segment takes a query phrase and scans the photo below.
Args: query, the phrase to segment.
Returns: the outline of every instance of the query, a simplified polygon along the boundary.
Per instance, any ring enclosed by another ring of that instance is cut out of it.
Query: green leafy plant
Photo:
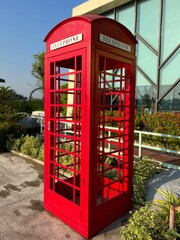
[[[63,151],[64,149],[64,154],[61,155],[59,160],[61,164],[68,167],[72,167],[71,164],[73,164],[74,160],[74,158],[72,154],[71,156],[71,152],[74,152],[74,145],[71,143],[62,143],[60,147]],[[65,168],[63,168],[60,170],[60,174],[62,174],[69,177],[70,176],[72,176],[73,172]]]
[[[23,134],[20,138],[14,139],[13,140],[13,144],[12,142],[11,148],[12,150],[17,151],[19,152],[22,144],[23,144],[25,140],[25,136]]]
[[[28,155],[34,158],[38,158],[37,157],[39,153],[39,150],[41,145],[40,141],[38,137],[30,136],[26,135],[24,138],[24,142],[22,144],[20,148],[20,150],[23,154]]]
[[[180,136],[180,113],[166,112],[157,112],[151,115],[139,113],[136,113],[135,118],[135,129],[143,131],[146,131],[158,133]],[[146,135],[144,136],[143,137],[143,143],[170,149],[179,150],[180,150],[180,140],[178,139],[166,138],[168,137],[150,136]],[[139,135],[135,134],[135,140],[139,141],[138,140],[138,136]]]
[[[128,225],[123,227],[120,233],[120,236],[122,240],[154,240],[161,239],[161,238],[157,238],[157,236],[159,237],[159,228],[160,222],[158,218],[157,217],[156,212],[152,211],[148,204],[135,211],[133,215],[132,212],[130,212],[132,216],[131,217],[129,220],[129,224]],[[155,239],[154,237],[155,235]]]
[[[162,200],[155,200],[153,204],[155,206],[159,213],[159,217],[163,223],[164,225],[168,226],[169,222],[169,219],[170,207],[172,203],[175,207],[180,206],[180,198],[175,195],[171,190],[170,194],[167,190],[163,189],[158,189],[157,191],[165,198]],[[165,237],[177,237],[177,235],[180,238],[180,234],[179,236],[176,234],[179,233],[180,233],[180,212],[176,211],[175,212],[175,223],[174,230],[172,231],[167,231],[167,234],[166,232]]]
[[[151,206],[147,204],[134,212],[134,215],[131,211],[131,217],[129,220],[129,224],[125,226],[121,229],[120,236],[122,240],[174,240],[177,236],[177,240],[180,239],[179,230],[180,232],[180,213],[176,211],[175,220],[175,230],[169,230],[169,219],[170,203],[176,204],[179,206],[180,202],[180,198],[177,197],[173,192],[169,193],[164,190],[157,190],[166,198],[163,200],[159,200],[155,201]]]
[[[44,161],[44,145],[41,145],[39,149],[39,153],[37,157],[38,160]]]
[[[134,166],[133,185],[133,193],[134,191],[133,198],[134,202],[138,204],[144,204],[145,202],[145,197],[146,187],[147,181],[151,179],[155,174],[160,172],[162,170],[159,170],[159,164],[151,160],[146,157],[142,158],[144,159],[136,159],[134,162]]]
[[[0,150],[7,150],[7,142],[10,141],[10,135],[11,137],[12,138],[21,136],[20,135],[20,132],[22,135],[25,131],[23,127],[18,125],[17,122],[21,117],[15,110],[10,107],[6,105],[0,104]]]

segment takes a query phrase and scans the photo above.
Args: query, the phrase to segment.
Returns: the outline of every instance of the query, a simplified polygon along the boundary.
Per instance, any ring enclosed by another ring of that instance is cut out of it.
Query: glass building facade
[[[137,47],[137,67],[136,90],[136,106],[137,110],[142,111],[154,112],[155,111],[173,111],[180,112],[180,26],[180,13],[179,15],[180,4],[180,0],[139,0],[123,1],[119,0],[119,7],[116,0],[116,7],[102,13],[103,6],[97,10],[93,13],[93,11],[89,12],[92,14],[100,14],[116,20],[124,25],[135,35],[138,42]],[[84,14],[88,14],[87,10]]]

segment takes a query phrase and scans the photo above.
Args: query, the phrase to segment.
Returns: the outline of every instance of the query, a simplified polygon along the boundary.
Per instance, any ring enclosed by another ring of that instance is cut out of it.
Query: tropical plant
[[[159,213],[159,217],[163,223],[164,225],[168,226],[169,224],[170,206],[173,205],[176,207],[180,206],[180,198],[176,195],[172,192],[174,191],[168,192],[167,190],[163,189],[158,189],[157,191],[162,195],[164,199],[159,200],[155,200],[153,204],[155,206]],[[165,235],[168,239],[169,236],[175,237],[179,237],[180,239],[180,213],[179,211],[175,211],[175,217],[174,221],[175,223],[174,230],[169,231],[169,229]],[[179,235],[176,234],[179,233]]]
[[[35,91],[42,90],[43,92],[44,86],[44,52],[38,53],[39,54],[34,54],[33,57],[34,57],[34,61],[32,65],[32,70],[31,72],[33,76],[37,79],[37,87],[31,91],[29,99],[31,100],[32,96],[32,95]]]
[[[22,116],[15,111],[15,110],[8,106],[3,104],[0,104],[0,149],[2,150],[6,150],[7,146],[7,142],[9,139],[11,135],[12,138],[17,137],[18,137],[25,132],[25,129],[21,126],[18,125],[17,122],[21,117]]]
[[[39,54],[35,54],[33,55],[34,59],[34,63],[32,65],[32,72],[31,70],[32,75],[36,78],[38,82],[37,81],[38,86],[43,87],[44,85],[44,52],[39,53],[41,52],[37,53]]]
[[[67,104],[68,98],[67,99],[68,94],[65,94],[61,93],[60,98],[61,105],[62,104]],[[64,115],[62,116],[66,116],[67,112],[67,107],[61,107],[61,113]],[[68,84],[64,84],[59,88],[64,89],[68,88]]]
[[[12,96],[11,98],[12,95],[12,92],[9,86],[8,87],[0,86],[0,104],[7,105],[8,105],[8,104],[11,100]]]

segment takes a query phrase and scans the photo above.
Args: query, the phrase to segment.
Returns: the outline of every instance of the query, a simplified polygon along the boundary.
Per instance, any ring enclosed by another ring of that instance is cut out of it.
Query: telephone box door
[[[95,178],[96,180],[95,187],[96,185],[96,200],[94,212],[94,218],[97,225],[104,220],[105,222],[117,218],[117,216],[126,212],[132,207],[131,196],[132,198],[132,185],[133,141],[133,124],[130,122],[133,121],[134,104],[134,81],[132,74],[134,66],[134,62],[123,57],[100,50],[96,50],[96,83],[97,81],[96,108],[95,112],[96,118],[97,142],[96,144],[97,148],[94,152],[97,154],[96,158],[97,160],[95,168],[97,170]]]
[[[47,75],[49,79],[46,91],[46,96],[48,96],[46,100],[47,115],[46,117],[48,126],[46,134],[48,143],[46,145],[47,147],[46,152],[48,161],[46,162],[45,193],[45,204],[46,208],[57,215],[60,215],[62,219],[69,219],[70,222],[73,217],[73,224],[79,225],[77,224],[81,222],[82,188],[82,164],[81,166],[83,139],[82,140],[83,118],[83,107],[84,81],[83,83],[85,69],[84,50],[78,50],[80,51],[75,51],[48,59],[48,65]]]

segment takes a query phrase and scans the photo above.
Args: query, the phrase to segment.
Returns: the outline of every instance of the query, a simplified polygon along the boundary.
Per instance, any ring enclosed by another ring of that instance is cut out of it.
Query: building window
[[[159,18],[160,10],[160,1],[156,0],[149,0],[143,1],[145,0],[141,1],[138,1],[137,16],[137,33],[154,48],[157,50],[158,49],[158,45],[159,27],[159,22],[160,16]]]
[[[137,70],[136,75],[136,107],[137,111],[142,112],[146,111],[147,112],[154,112],[155,110],[156,91],[155,87],[152,86],[141,73]]]
[[[157,78],[157,56],[144,44],[139,40],[137,46],[137,65],[149,78],[152,82],[156,84]]]
[[[180,75],[180,70],[179,66],[180,60],[180,51],[177,51],[170,59],[162,68],[160,72],[160,98],[169,88],[169,87],[177,81]]]
[[[163,18],[162,35],[161,62],[163,62],[171,53],[174,49],[178,46],[180,38],[180,26],[179,28],[180,22],[180,16],[179,12],[180,6],[180,1],[174,0],[163,0]]]
[[[108,11],[100,15],[107,17],[111,19],[115,19],[115,15],[114,12],[115,14],[114,10],[109,10],[111,11]]]
[[[137,68],[136,105],[142,108],[151,108],[151,112],[155,110],[174,111],[180,111],[179,96],[177,94],[180,82],[179,78],[180,74],[179,62],[180,62],[179,42],[180,30],[179,23],[180,25],[180,13],[179,15],[180,4],[180,0],[138,0],[130,1],[116,8],[102,14],[104,16],[115,19],[129,29],[136,37],[138,42],[137,47]]]
[[[116,9],[116,20],[125,26],[134,34],[135,26],[135,8],[134,3],[132,4],[128,4],[124,6],[120,7]]]
[[[159,106],[159,110],[162,111],[178,111],[179,113],[180,107],[180,83],[179,83],[160,101]]]

